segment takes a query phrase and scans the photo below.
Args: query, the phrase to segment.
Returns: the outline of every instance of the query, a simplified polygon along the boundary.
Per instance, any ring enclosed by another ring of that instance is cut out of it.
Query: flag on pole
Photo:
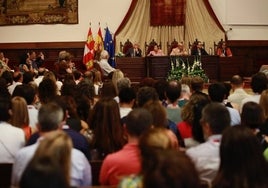
[[[95,45],[94,50],[97,51],[102,51],[104,49],[103,46],[103,39],[102,34],[100,26],[98,32],[98,33],[95,40]]]
[[[110,54],[109,61],[108,59],[109,64],[113,67],[115,67],[115,60],[114,55],[115,57],[115,51],[114,42],[112,36],[112,35],[109,30],[107,26],[106,29],[104,30],[106,30],[104,42],[104,49]]]
[[[91,28],[90,26],[87,37],[87,39],[84,49],[83,63],[86,65],[88,71],[89,70],[93,68],[94,52],[94,42],[92,33]]]

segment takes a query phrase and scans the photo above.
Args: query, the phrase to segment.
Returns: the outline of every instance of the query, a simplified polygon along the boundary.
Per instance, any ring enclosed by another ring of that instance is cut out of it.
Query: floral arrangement
[[[122,52],[120,51],[114,56],[119,57],[124,57],[126,55]]]
[[[185,63],[182,58],[178,57],[174,58],[171,58],[171,69],[168,75],[167,79],[168,81],[173,80],[181,80],[182,77],[187,76],[192,77],[196,76],[200,76],[206,82],[210,81],[202,68],[201,58],[197,56],[191,66],[187,58]]]

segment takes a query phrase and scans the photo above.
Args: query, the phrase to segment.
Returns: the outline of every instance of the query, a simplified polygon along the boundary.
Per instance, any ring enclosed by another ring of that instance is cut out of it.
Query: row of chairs
[[[153,50],[154,46],[157,45],[161,48],[162,48],[162,46],[161,42],[157,43],[153,38],[152,41],[148,43],[146,41],[145,44],[145,55],[148,54],[149,54],[149,52]],[[125,54],[128,50],[128,49],[133,47],[133,44],[128,38],[127,41],[123,43],[121,41],[120,44],[120,51],[124,53]],[[168,53],[169,55],[173,48],[177,47],[179,42],[175,39],[170,43],[168,41],[167,44]],[[188,48],[191,49],[197,45],[198,41],[198,39],[195,40],[195,41],[191,43],[189,41],[188,46]],[[216,53],[216,51],[219,46],[223,41],[223,39],[221,39],[218,43],[214,42],[214,50]],[[205,42],[203,42],[203,46],[205,49]]]

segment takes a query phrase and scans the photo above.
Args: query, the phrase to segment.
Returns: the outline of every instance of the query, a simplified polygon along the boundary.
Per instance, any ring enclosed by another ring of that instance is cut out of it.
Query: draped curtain
[[[206,45],[206,49],[214,47],[214,42],[217,42],[225,38],[225,33],[222,27],[218,21],[209,4],[208,0],[186,0],[185,21],[185,25],[179,26],[150,26],[150,0],[133,0],[127,14],[118,29],[115,33],[116,49],[117,54],[120,50],[120,42],[124,43],[128,39],[133,43],[138,43],[143,51],[143,55],[145,55],[145,43],[149,43],[153,39],[158,43],[162,43],[162,49],[166,54],[168,50],[167,43],[171,43],[174,39],[178,41],[184,41],[186,47],[188,48],[188,42],[192,43],[196,39],[203,41]]]

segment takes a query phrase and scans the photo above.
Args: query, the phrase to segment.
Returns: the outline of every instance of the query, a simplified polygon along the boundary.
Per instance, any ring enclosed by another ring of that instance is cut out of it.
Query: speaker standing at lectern
[[[140,49],[138,44],[136,43],[135,43],[132,48],[129,48],[125,55],[127,57],[141,57],[142,56],[142,52],[141,49]]]

